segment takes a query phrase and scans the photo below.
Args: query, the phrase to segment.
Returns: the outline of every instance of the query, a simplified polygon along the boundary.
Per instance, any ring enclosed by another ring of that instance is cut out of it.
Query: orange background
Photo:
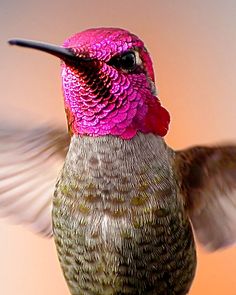
[[[105,26],[113,26],[127,28],[141,37],[152,54],[156,71],[156,77],[160,99],[172,115],[171,129],[166,139],[173,148],[180,148],[195,144],[212,143],[236,139],[236,2],[232,0],[221,1],[217,0],[196,1],[192,0],[154,0],[118,1],[64,0],[50,1],[46,0],[34,1],[24,0],[18,1],[0,0],[0,51],[1,55],[0,78],[1,83],[0,104],[0,118],[21,120],[30,125],[34,121],[50,121],[63,124],[65,120],[59,74],[59,61],[55,58],[39,52],[10,47],[6,44],[6,40],[13,37],[30,38],[60,44],[67,36],[90,27]],[[45,294],[56,295],[69,294],[59,266],[53,241],[43,240],[19,226],[8,225],[5,221],[0,221],[0,295],[40,295]],[[198,253],[199,259],[197,275],[189,295],[236,295],[236,248],[209,255],[200,249]]]

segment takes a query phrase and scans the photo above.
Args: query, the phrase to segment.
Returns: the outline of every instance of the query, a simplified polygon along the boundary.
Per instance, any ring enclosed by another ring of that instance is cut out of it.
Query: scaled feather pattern
[[[62,78],[64,93],[66,110],[68,115],[69,127],[74,134],[85,134],[96,136],[108,135],[109,134],[119,136],[124,139],[129,139],[135,136],[138,130],[144,133],[153,132],[163,137],[167,132],[170,119],[169,114],[161,105],[158,99],[150,90],[154,83],[154,77],[151,59],[141,40],[137,37],[122,29],[116,30],[110,29],[109,33],[101,29],[92,29],[82,33],[79,33],[67,39],[64,43],[64,47],[69,48],[79,57],[90,59],[90,61],[85,61],[80,63],[74,68],[65,64],[62,65]],[[108,64],[110,60],[114,57],[135,48],[143,62],[143,65],[133,72],[122,72]]]

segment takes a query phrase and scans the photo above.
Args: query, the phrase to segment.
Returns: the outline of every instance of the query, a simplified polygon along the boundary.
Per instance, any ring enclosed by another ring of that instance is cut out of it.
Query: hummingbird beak
[[[31,40],[19,39],[12,39],[7,42],[11,45],[14,45],[36,49],[53,55],[60,58],[62,60],[67,63],[77,63],[81,61],[87,61],[90,59],[86,58],[82,58],[75,55],[70,48],[65,48],[55,45]]]

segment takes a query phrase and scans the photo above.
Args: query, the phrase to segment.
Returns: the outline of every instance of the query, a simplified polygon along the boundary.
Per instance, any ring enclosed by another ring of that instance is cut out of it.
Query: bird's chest
[[[133,149],[121,146],[120,142],[115,140],[112,144],[112,150],[103,142],[98,142],[95,149],[91,147],[91,140],[87,140],[86,145],[86,150],[80,147],[79,154],[72,153],[70,158],[70,150],[55,192],[53,215],[54,235],[60,261],[69,286],[73,294],[89,294],[86,290],[93,290],[94,294],[138,294],[137,290],[150,290],[150,294],[154,294],[155,282],[159,281],[159,290],[161,290],[161,283],[167,279],[160,279],[168,273],[166,267],[168,263],[170,268],[176,268],[176,263],[172,263],[174,259],[181,260],[181,245],[186,245],[188,239],[192,239],[190,226],[183,215],[181,202],[177,198],[171,171],[168,166],[168,161],[165,154],[160,162],[151,150],[135,155]],[[149,157],[144,157],[147,152]],[[118,293],[119,289],[124,293]]]
[[[102,138],[96,138],[95,144],[91,138],[73,139],[65,164],[57,184],[54,199],[54,229],[62,225],[67,231],[74,230],[79,235],[86,237],[85,243],[95,240],[101,240],[103,245],[123,247],[123,240],[129,239],[138,241],[140,232],[153,228],[150,234],[156,234],[157,225],[168,227],[169,219],[182,209],[181,205],[176,196],[176,188],[166,148],[161,141],[159,143],[155,136],[151,138],[149,145],[142,142],[134,143],[121,140],[110,136],[106,141]],[[156,143],[156,152],[150,149]]]

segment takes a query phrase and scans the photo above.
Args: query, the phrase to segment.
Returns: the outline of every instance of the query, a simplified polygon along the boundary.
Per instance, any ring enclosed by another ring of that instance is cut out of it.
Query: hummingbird
[[[157,97],[152,60],[142,40],[126,30],[117,28],[93,28],[76,34],[66,39],[62,46],[21,39],[9,40],[10,44],[37,49],[58,57],[61,61],[61,73],[68,132],[50,126],[28,127],[24,129],[2,126],[0,131],[1,149],[1,186],[0,213],[5,216],[12,216],[17,222],[26,224],[37,233],[54,238],[60,264],[71,295],[121,295],[130,294],[183,295],[188,293],[195,275],[197,259],[193,231],[201,246],[212,252],[236,243],[236,145],[196,146],[176,151],[167,145],[164,140],[169,128],[170,116]]]

